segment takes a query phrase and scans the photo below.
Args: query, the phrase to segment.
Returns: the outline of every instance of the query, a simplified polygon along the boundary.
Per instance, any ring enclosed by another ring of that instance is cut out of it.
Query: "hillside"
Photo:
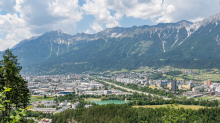
[[[219,62],[220,50],[219,46],[220,42],[219,36],[220,32],[220,14],[217,14],[198,22],[193,23],[185,20],[175,23],[162,23],[152,26],[148,26],[146,25],[138,27],[134,26],[129,28],[118,27],[108,28],[103,31],[93,34],[82,33],[74,35],[70,35],[65,33],[60,30],[57,30],[45,33],[39,36],[24,40],[11,49],[15,55],[17,55],[22,66],[24,66],[23,72],[46,74],[59,74],[71,72],[98,71],[115,70],[123,68],[130,69],[134,69],[143,66],[158,66],[171,65],[175,67],[192,68],[220,68]]]

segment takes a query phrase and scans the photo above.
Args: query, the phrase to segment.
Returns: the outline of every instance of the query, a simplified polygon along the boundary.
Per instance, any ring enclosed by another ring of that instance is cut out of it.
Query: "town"
[[[63,111],[67,109],[75,109],[80,103],[79,101],[69,102],[66,100],[62,102],[58,100],[54,101],[55,98],[68,94],[83,95],[90,95],[89,98],[92,96],[103,95],[132,95],[135,90],[127,88],[128,84],[136,85],[140,88],[146,87],[155,90],[162,90],[167,93],[170,92],[174,95],[178,97],[182,97],[200,99],[215,100],[219,100],[220,88],[220,83],[214,82],[210,79],[205,80],[205,79],[199,81],[193,80],[181,80],[178,75],[183,74],[185,78],[188,75],[193,76],[197,76],[199,73],[192,70],[176,70],[173,68],[168,66],[165,68],[159,68],[155,69],[147,67],[143,67],[138,70],[140,71],[134,71],[130,72],[126,71],[116,72],[97,73],[93,72],[81,74],[52,75],[32,76],[34,75],[22,75],[25,80],[28,81],[28,87],[32,95],[31,100],[31,105],[33,108],[28,110],[39,111],[47,113],[58,113]],[[128,90],[125,92],[111,87],[111,83],[109,82],[115,82],[120,83],[124,86],[118,86],[112,83],[112,86],[116,86],[122,89]],[[161,77],[155,77],[160,74],[161,74],[163,79],[165,74],[170,75],[168,79],[160,80]],[[106,87],[103,83],[98,82],[98,80],[102,80],[110,85]],[[162,96],[165,99],[171,99],[170,95]],[[85,107],[89,107],[93,105],[85,105]],[[136,91],[136,92],[144,93],[145,92]],[[160,96],[156,94],[152,94],[152,95]],[[199,77],[195,77],[196,79],[201,78]],[[152,79],[153,76],[156,79]]]

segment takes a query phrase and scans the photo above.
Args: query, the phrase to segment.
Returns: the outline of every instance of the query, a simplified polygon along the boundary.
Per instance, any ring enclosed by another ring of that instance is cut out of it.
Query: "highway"
[[[101,81],[106,83],[109,84],[114,85],[116,87],[120,87],[118,88],[124,89],[128,91],[140,93],[142,93],[146,95],[150,95],[149,94],[154,97],[155,96],[161,97],[166,100],[171,100],[171,98],[168,98],[164,96],[160,96],[152,94],[145,92],[143,92],[131,89],[120,86],[106,81],[102,80]]]

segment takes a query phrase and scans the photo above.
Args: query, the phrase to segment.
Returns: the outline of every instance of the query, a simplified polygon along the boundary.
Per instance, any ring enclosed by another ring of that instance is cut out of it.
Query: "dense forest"
[[[175,105],[167,108],[155,108],[157,109],[149,108],[134,108],[130,106],[125,104],[121,105],[107,104],[109,105],[99,105],[88,108],[80,108],[68,110],[58,114],[55,114],[52,119],[53,119],[53,123],[63,123],[72,122],[76,121],[82,123],[129,123],[150,122],[161,122],[161,123],[165,122],[176,123],[180,122],[185,123],[209,123],[220,122],[220,116],[219,118],[220,108],[212,108],[210,109],[206,108],[197,110],[185,109],[182,108],[178,109],[174,109]]]

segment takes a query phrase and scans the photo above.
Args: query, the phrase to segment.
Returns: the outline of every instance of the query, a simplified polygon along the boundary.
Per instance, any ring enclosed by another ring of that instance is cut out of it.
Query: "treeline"
[[[220,112],[220,108],[213,108],[209,109],[207,108],[195,110],[190,109],[186,109],[180,108],[181,109],[167,108],[134,108],[130,106],[125,104],[121,105],[107,104],[109,105],[99,105],[88,108],[82,108],[67,110],[61,113],[57,114],[54,115],[52,119],[52,123],[61,123],[72,122],[76,121],[82,123],[104,123],[102,122],[111,123],[129,123],[150,122],[172,122],[170,123],[179,122],[187,123],[192,122],[198,122],[209,123],[220,122],[220,118],[219,114]]]
[[[45,113],[37,111],[27,111],[27,117],[32,117],[41,119],[44,118],[52,118],[53,116],[53,114],[51,113]]]
[[[68,93],[70,94],[67,94],[63,96],[59,96],[54,99],[54,101],[58,102],[58,99],[61,103],[62,102],[66,100],[69,101],[73,103],[79,101],[81,101],[88,98],[101,98],[102,95],[84,95],[84,94],[79,96],[79,95]]]
[[[135,92],[131,95],[114,95],[116,94],[108,95],[80,95],[80,96],[73,94],[68,94],[64,96],[60,96],[57,98],[64,100],[62,101],[67,100],[73,103],[77,101],[78,101],[82,102],[80,107],[83,107],[83,104],[90,104],[89,102],[85,101],[85,99],[90,98],[101,98],[101,100],[125,100],[125,97],[128,102],[129,100],[128,105],[133,105],[131,106],[138,105],[157,105],[170,104],[172,103],[171,100],[165,100],[161,97],[154,96],[148,95],[140,94],[136,92]],[[217,100],[209,100],[211,101],[205,100],[196,100],[192,98],[190,99],[188,99],[185,97],[181,98],[173,98],[178,104],[189,105],[197,105],[209,107],[218,107],[219,103]],[[55,100],[56,101],[57,101],[56,97]]]

